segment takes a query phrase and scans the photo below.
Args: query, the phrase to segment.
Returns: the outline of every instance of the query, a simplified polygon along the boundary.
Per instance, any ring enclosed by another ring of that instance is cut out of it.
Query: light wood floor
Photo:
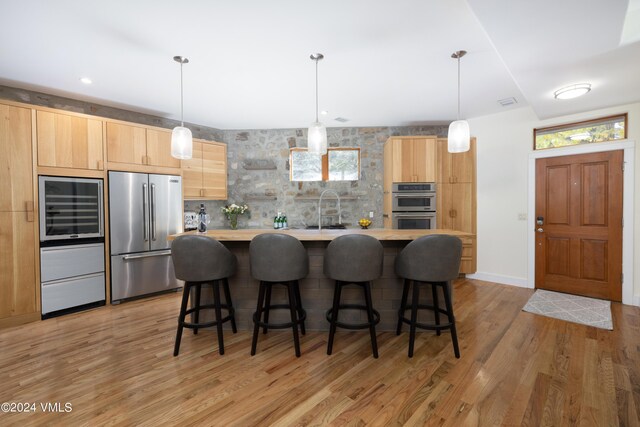
[[[185,330],[179,357],[171,356],[180,296],[173,294],[67,316],[0,331],[0,402],[71,402],[71,413],[0,414],[0,425],[217,425],[221,426],[312,425],[436,425],[440,426],[493,425],[531,426],[554,425],[640,426],[640,309],[613,303],[614,332],[605,331],[538,316],[520,311],[533,291],[471,280],[456,282],[455,301],[462,358],[455,360],[448,332],[439,337],[430,332],[419,332],[413,360],[406,357],[408,334],[378,333],[380,358],[371,358],[368,332],[338,332],[332,357],[326,355],[327,333],[310,332],[302,338],[302,358],[295,358],[290,331],[275,331],[260,337],[257,356],[250,357],[250,332],[225,333],[226,355],[218,356],[214,332],[205,331],[195,336]]]

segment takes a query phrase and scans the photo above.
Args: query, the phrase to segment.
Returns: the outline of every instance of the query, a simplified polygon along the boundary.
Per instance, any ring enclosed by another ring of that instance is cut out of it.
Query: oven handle
[[[410,213],[393,213],[394,218],[395,217],[411,217],[422,218],[435,217],[435,212],[430,212],[420,215],[422,214]]]
[[[413,193],[411,194],[394,194],[393,197],[398,198],[412,198],[423,197],[428,198],[435,197],[435,193]]]

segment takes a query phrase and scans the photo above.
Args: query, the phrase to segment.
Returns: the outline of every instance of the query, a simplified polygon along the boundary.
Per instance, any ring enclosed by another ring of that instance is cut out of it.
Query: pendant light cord
[[[457,120],[460,120],[460,56],[459,54],[457,58],[458,74],[458,83],[457,81],[458,89],[458,96],[457,115]]]
[[[315,79],[316,93],[315,91],[316,99],[316,122],[318,122],[318,107],[319,109],[318,96],[318,59],[315,59],[315,64],[316,68],[315,73]]]
[[[182,61],[180,63],[180,76],[181,84],[180,82],[181,100],[181,126],[184,127],[183,114],[183,65],[184,65]]]

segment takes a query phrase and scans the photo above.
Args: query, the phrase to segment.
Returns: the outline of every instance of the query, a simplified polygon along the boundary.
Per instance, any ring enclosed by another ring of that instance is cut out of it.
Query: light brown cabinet
[[[437,171],[436,182],[443,183],[471,183],[475,182],[476,148],[476,142],[475,138],[471,138],[470,150],[462,153],[448,153],[447,138],[438,138],[437,143]]]
[[[194,141],[193,150],[193,155],[191,159],[182,161],[183,186],[184,200],[226,200],[227,196],[227,148],[225,144],[212,142]]]
[[[111,122],[106,122],[107,148],[107,158],[109,162],[136,165],[176,168],[180,168],[181,164],[180,160],[171,157],[171,132],[167,131],[155,130],[137,126]]]
[[[392,182],[436,182],[436,158],[437,154],[436,141],[436,137],[399,137],[397,138],[391,138],[392,154],[391,152],[392,164]]]
[[[0,325],[7,324],[11,319],[37,316],[37,308],[35,244],[35,223],[33,177],[32,131],[32,114],[30,109],[5,105],[0,105],[0,173],[0,248],[0,321]]]
[[[54,167],[97,170],[104,170],[103,147],[103,136],[102,121],[83,117],[37,110],[36,115],[38,166],[44,167]]]

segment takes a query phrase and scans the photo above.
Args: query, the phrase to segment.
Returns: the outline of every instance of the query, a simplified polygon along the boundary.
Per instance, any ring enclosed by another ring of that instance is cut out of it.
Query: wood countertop
[[[301,241],[330,241],[339,236],[350,234],[362,234],[371,236],[383,241],[410,241],[426,235],[442,234],[453,235],[463,238],[475,238],[474,234],[448,229],[416,230],[374,229],[326,229],[320,231],[316,230],[296,229],[281,230],[269,229],[240,229],[236,230],[224,229],[211,229],[204,233],[200,233],[196,231],[190,231],[169,236],[167,240],[174,240],[176,237],[184,235],[204,235],[220,241],[250,241],[256,236],[260,234],[271,233],[287,234],[295,237]]]

